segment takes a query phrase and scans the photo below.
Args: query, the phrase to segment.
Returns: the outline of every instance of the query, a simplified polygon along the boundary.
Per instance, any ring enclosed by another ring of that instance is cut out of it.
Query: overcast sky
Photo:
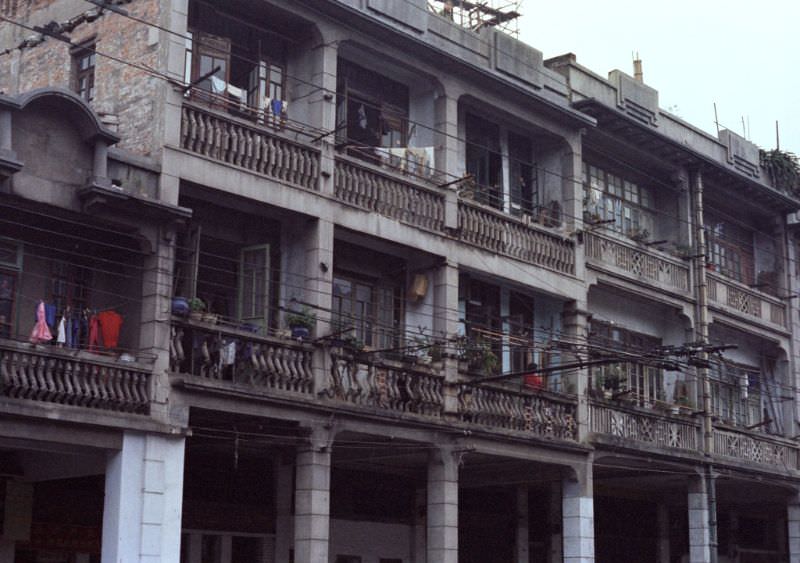
[[[638,52],[643,62],[644,82],[659,91],[659,105],[705,131],[715,134],[714,107],[716,101],[720,125],[742,135],[744,117],[748,138],[763,148],[775,148],[775,121],[779,120],[781,149],[800,153],[800,0],[761,0],[757,2],[737,0],[675,0],[657,3],[638,0],[573,0],[565,2],[522,0],[519,39],[544,52],[545,58],[569,52],[575,53],[578,63],[604,77],[615,68],[632,75],[632,53]]]

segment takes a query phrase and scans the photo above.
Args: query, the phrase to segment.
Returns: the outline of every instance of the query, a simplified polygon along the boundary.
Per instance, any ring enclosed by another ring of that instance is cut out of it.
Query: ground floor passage
[[[688,469],[608,456],[597,456],[589,478],[582,482],[572,467],[483,452],[465,443],[434,444],[352,431],[312,431],[292,422],[193,411],[190,438],[123,432],[118,448],[46,448],[33,444],[4,444],[0,452],[2,492],[0,563],[174,562],[179,563],[467,563],[638,562],[677,563],[710,561],[711,545],[717,545],[719,563],[795,562],[800,554],[789,552],[800,527],[800,512],[789,488],[719,472],[714,477],[715,535],[710,528],[709,480]]]

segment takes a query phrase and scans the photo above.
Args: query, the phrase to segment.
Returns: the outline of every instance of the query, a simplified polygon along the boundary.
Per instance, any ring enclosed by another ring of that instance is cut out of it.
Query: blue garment
[[[274,116],[281,116],[282,113],[283,103],[280,99],[271,99],[271,110]]]
[[[71,347],[76,348],[80,346],[80,318],[72,318],[71,321],[72,334]]]
[[[45,319],[48,326],[55,329],[56,323],[56,306],[53,304],[45,304]]]
[[[73,335],[72,331],[73,327],[73,320],[67,316],[65,319],[65,346],[69,348],[73,348]]]

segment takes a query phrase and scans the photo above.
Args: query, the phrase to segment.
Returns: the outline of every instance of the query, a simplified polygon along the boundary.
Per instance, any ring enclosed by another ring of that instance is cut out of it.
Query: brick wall
[[[141,70],[97,54],[95,72],[95,98],[92,105],[99,114],[115,117],[118,122],[117,131],[123,139],[117,146],[143,155],[158,156],[161,136],[160,127],[166,81]],[[16,20],[32,25],[40,25],[55,19],[60,24],[77,18],[80,22],[67,34],[74,43],[96,37],[96,51],[155,69],[163,68],[159,36],[156,29],[121,15],[107,11],[92,21],[84,21],[81,15],[95,13],[97,9],[87,2],[70,0],[16,0]],[[69,45],[52,38],[16,49],[24,39],[37,37],[36,33],[8,24],[17,29],[0,34],[0,50],[11,48],[10,52],[0,56],[0,91],[15,94],[46,86],[73,88],[72,61]],[[124,3],[124,8],[132,15],[147,21],[160,23],[160,0],[131,0]],[[13,0],[0,0],[7,3]]]

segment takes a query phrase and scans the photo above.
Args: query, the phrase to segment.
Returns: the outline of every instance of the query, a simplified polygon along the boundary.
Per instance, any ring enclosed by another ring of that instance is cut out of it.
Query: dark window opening
[[[87,102],[93,101],[95,94],[95,44],[89,44],[76,49],[73,53],[74,81],[74,88],[80,97]]]
[[[472,176],[476,185],[475,200],[499,209],[503,208],[503,189],[502,156],[500,144],[500,132],[498,126],[472,114],[466,114],[466,172]]]
[[[509,146],[509,169],[511,210],[513,214],[527,213],[533,215],[538,208],[539,204],[538,192],[536,186],[535,166],[532,161],[532,144],[530,139],[510,132],[508,138]]]
[[[348,154],[378,163],[391,158],[392,154],[391,149],[405,148],[407,144],[409,101],[408,88],[402,84],[341,58],[338,62],[337,105],[337,142],[347,146]]]

